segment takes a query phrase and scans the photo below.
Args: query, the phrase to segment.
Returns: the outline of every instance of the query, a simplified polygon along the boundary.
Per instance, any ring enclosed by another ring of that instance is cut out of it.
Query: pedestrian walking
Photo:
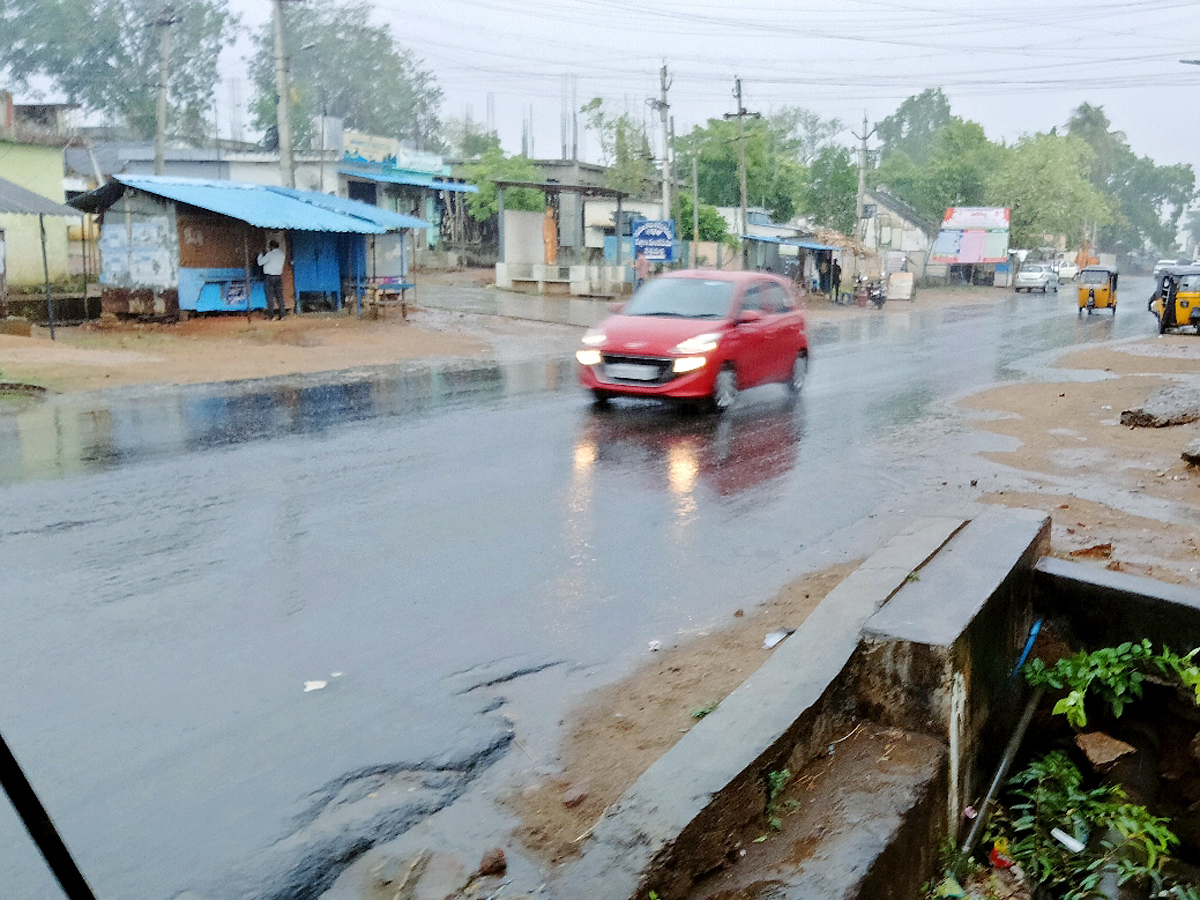
[[[842,269],[839,263],[836,259],[832,262],[831,271],[831,287],[833,302],[840,303]]]
[[[257,255],[257,263],[263,270],[267,309],[267,317],[283,319],[284,315],[284,304],[282,280],[282,275],[286,256],[276,240],[271,240],[266,251]]]
[[[636,255],[634,267],[635,273],[635,285],[634,290],[637,290],[648,280],[650,271],[650,265],[645,255],[644,251],[638,251]]]

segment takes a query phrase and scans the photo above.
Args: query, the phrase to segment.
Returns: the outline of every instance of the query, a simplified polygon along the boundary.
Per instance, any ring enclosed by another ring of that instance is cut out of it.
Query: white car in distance
[[[1036,289],[1040,289],[1042,293],[1046,293],[1051,289],[1058,292],[1059,279],[1054,270],[1047,264],[1035,263],[1028,263],[1023,265],[1017,275],[1014,283],[1015,291],[1019,292],[1023,290],[1030,292]]]

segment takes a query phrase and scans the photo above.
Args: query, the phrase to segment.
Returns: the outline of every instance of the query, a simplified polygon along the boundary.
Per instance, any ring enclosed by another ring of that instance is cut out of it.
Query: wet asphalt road
[[[450,804],[521,738],[523,724],[503,707],[503,687],[540,670],[548,721],[562,709],[554,678],[612,678],[644,655],[648,641],[696,631],[768,596],[805,567],[866,551],[889,521],[970,501],[965,486],[953,481],[972,438],[947,401],[987,384],[1035,375],[1060,347],[1153,334],[1140,279],[1126,280],[1120,315],[1077,319],[1069,296],[1020,296],[997,306],[947,307],[856,319],[816,329],[811,379],[796,404],[777,385],[752,391],[722,420],[628,402],[593,410],[564,360],[422,373],[385,372],[344,385],[289,378],[231,388],[143,389],[61,398],[0,413],[0,557],[5,651],[0,658],[0,726],[100,898],[316,897],[339,873],[342,859]],[[57,889],[8,805],[0,802],[0,879],[6,897],[54,897]],[[950,478],[949,495],[930,488]]]

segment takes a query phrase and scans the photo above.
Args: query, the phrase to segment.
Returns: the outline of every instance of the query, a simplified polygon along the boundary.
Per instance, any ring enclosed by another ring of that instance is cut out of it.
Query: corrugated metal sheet
[[[341,174],[351,175],[380,183],[401,184],[457,192],[478,193],[478,187],[474,185],[443,181],[437,180],[431,177],[412,173],[367,171],[348,168],[339,169]]]
[[[272,186],[269,189],[332,211],[371,220],[389,229],[426,229],[431,227],[430,223],[416,217],[393,212],[361,202],[318,193],[301,191],[293,189]]]
[[[80,211],[59,203],[57,203],[5,179],[0,178],[0,213],[9,214],[46,215],[76,217],[81,215]]]
[[[261,228],[339,233],[380,234],[392,229],[376,220],[333,211],[263,185],[247,183],[149,176],[122,176],[113,179],[130,187],[233,218]]]
[[[836,246],[809,241],[797,238],[786,238],[770,236],[742,235],[742,240],[748,240],[795,247],[812,250],[839,250]]]

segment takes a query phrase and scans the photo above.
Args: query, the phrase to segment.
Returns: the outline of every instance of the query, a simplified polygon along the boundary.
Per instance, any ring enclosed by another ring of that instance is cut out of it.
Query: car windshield
[[[721,319],[727,317],[731,309],[734,284],[727,280],[691,278],[662,278],[646,283],[634,296],[622,312],[626,315]]]
[[[1081,282],[1085,284],[1106,284],[1109,279],[1108,272],[1100,270],[1084,270],[1080,277]]]
[[[1043,272],[1043,267],[1039,265],[1026,265],[1023,270],[1025,273],[1032,274],[1039,274]]]

